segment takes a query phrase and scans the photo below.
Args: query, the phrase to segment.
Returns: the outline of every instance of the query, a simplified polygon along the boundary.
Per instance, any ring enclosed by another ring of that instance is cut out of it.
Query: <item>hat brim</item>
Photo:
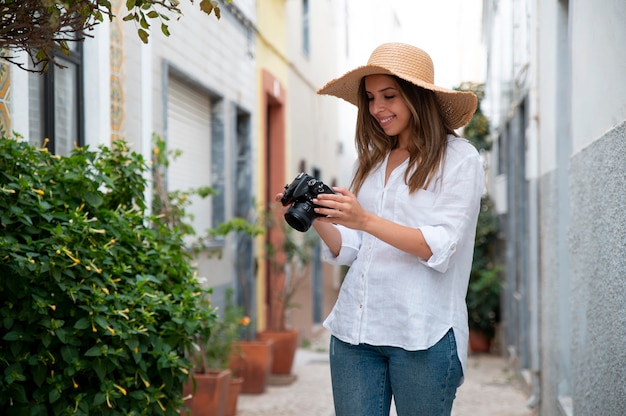
[[[474,93],[467,91],[460,91],[443,88],[406,75],[396,74],[389,70],[381,66],[375,65],[365,65],[349,71],[342,76],[332,80],[327,83],[317,91],[318,94],[335,96],[344,100],[354,105],[358,105],[358,88],[362,78],[369,75],[382,74],[396,76],[419,87],[433,91],[440,107],[442,115],[451,128],[456,129],[466,125],[471,119],[476,110],[477,104],[477,98]]]

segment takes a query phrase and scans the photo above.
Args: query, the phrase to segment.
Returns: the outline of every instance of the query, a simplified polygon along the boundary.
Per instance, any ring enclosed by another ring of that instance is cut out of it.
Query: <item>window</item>
[[[55,58],[60,67],[52,64],[44,74],[34,73],[29,74],[29,140],[33,145],[41,146],[46,138],[48,139],[47,147],[53,154],[68,155],[75,146],[82,146],[84,142],[83,119],[83,108],[82,43],[74,42],[68,42],[70,49],[70,55],[66,56],[60,53]]]
[[[309,0],[302,0],[302,42],[303,53],[308,57],[310,53],[310,29],[309,22],[310,24]]]

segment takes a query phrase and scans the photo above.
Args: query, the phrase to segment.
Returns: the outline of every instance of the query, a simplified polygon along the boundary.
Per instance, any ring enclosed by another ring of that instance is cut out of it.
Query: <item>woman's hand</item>
[[[324,217],[317,217],[313,222],[313,227],[318,233],[318,234],[327,245],[334,256],[338,255],[341,248],[341,236],[337,228],[330,224],[320,224],[318,221]],[[275,197],[275,201],[281,204],[283,216],[290,207],[290,205],[282,206],[281,200],[282,200],[284,193],[278,193]],[[327,209],[331,212],[335,210],[332,209]],[[325,221],[331,223],[334,221]]]
[[[275,201],[276,203],[277,201],[281,208],[281,213],[284,217],[285,212],[288,210],[289,206],[283,206],[281,200],[284,194],[283,192],[276,194],[275,199]]]
[[[363,231],[401,250],[427,260],[434,254],[426,242],[420,229],[405,226],[377,216],[363,209],[354,194],[343,188],[336,188],[332,188],[335,194],[320,194],[312,203],[321,206],[314,211],[321,215],[315,222],[340,224],[348,228]]]
[[[362,208],[355,195],[345,188],[333,187],[334,194],[319,194],[312,202],[320,207],[315,209],[316,214],[320,215],[317,219],[317,221],[328,223],[340,224],[348,228],[359,230],[363,230],[369,218],[369,213]]]

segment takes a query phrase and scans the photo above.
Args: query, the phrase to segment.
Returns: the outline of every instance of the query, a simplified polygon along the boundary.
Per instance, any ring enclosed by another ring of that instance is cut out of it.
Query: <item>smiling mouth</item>
[[[381,119],[378,120],[381,127],[383,128],[387,126],[392,122],[395,117],[396,116],[392,116],[388,117]]]

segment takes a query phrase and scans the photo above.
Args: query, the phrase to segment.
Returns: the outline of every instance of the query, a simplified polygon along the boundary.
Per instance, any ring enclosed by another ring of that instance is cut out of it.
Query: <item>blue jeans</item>
[[[352,345],[341,341],[333,336],[330,345],[330,363],[334,403],[336,416],[388,416],[393,395],[398,416],[443,416],[450,415],[457,388],[463,375],[461,366],[457,353],[456,341],[451,328],[446,335],[436,344],[427,350],[409,351],[397,347],[375,346],[366,344]]]

